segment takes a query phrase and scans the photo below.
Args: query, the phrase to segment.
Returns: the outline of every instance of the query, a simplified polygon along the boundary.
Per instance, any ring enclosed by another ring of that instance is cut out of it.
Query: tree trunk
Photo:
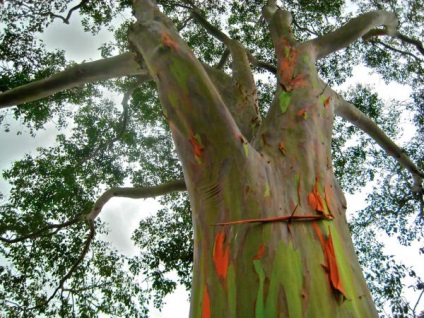
[[[274,26],[271,30],[278,59],[277,86],[275,98],[267,116],[250,141],[240,132],[238,119],[233,117],[226,92],[218,89],[206,72],[166,19],[150,1],[137,1],[134,7],[139,22],[131,29],[130,38],[136,49],[142,56],[157,84],[165,115],[168,119],[177,150],[182,163],[191,205],[194,230],[194,267],[190,317],[376,317],[377,313],[363,277],[352,243],[345,215],[345,199],[335,178],[331,162],[331,135],[334,110],[334,96],[318,77],[315,66],[314,49],[310,46],[298,45],[292,37],[283,14],[273,16]]]

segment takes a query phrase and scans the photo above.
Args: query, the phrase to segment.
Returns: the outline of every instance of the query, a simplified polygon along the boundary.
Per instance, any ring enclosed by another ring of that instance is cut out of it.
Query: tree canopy
[[[4,133],[10,133],[10,125],[17,120],[25,126],[22,134],[36,135],[49,123],[55,123],[58,132],[54,146],[37,149],[36,155],[25,155],[3,171],[3,178],[11,185],[10,192],[2,194],[0,212],[0,313],[10,317],[45,315],[56,316],[71,312],[76,316],[87,317],[100,313],[117,316],[147,316],[149,301],[161,308],[164,296],[173,292],[179,283],[190,289],[193,253],[191,214],[181,164],[175,151],[168,122],[160,104],[156,86],[127,36],[135,20],[130,0],[35,1],[5,1],[1,12],[0,51],[1,67],[0,90],[0,120]],[[334,88],[349,79],[355,66],[366,66],[388,82],[396,82],[412,89],[408,100],[388,100],[378,94],[372,86],[360,85],[336,92],[375,122],[392,139],[401,142],[401,150],[424,172],[424,56],[423,39],[424,5],[421,0],[395,1],[362,1],[358,4],[342,1],[318,1],[288,0],[278,3],[293,15],[292,30],[298,42],[306,41],[333,31],[358,15],[378,9],[393,12],[399,20],[399,27],[387,37],[387,28],[375,29],[350,45],[319,60],[317,66],[320,75],[327,85]],[[424,254],[422,244],[424,217],[421,179],[411,177],[411,172],[381,149],[373,139],[373,130],[365,134],[356,127],[336,118],[332,142],[333,166],[343,190],[355,194],[366,186],[371,187],[363,210],[351,215],[349,222],[357,253],[375,302],[380,311],[398,317],[418,316],[420,305],[404,298],[405,289],[415,290],[417,299],[423,294],[424,284],[416,269],[407,267],[389,253],[382,242],[382,234],[395,238],[400,245],[419,247],[419,253]],[[266,0],[209,1],[191,0],[182,1],[162,0],[157,1],[162,12],[169,17],[215,83],[224,91],[231,89],[230,83],[221,73],[231,74],[237,61],[229,50],[247,50],[258,94],[259,113],[265,118],[274,95],[276,62],[271,36],[261,13]],[[111,248],[99,234],[107,234],[107,225],[101,219],[101,209],[111,197],[134,198],[160,197],[161,211],[142,220],[132,237],[141,253],[130,258]],[[80,64],[67,60],[63,50],[48,50],[39,37],[57,21],[67,24],[72,20],[79,21],[86,32],[95,35],[104,28],[114,34],[114,40],[99,47],[103,59]],[[111,93],[121,97],[120,105],[107,96]],[[413,131],[401,138],[406,127]],[[239,96],[235,93],[229,97],[236,101]],[[399,161],[407,160],[395,154]]]

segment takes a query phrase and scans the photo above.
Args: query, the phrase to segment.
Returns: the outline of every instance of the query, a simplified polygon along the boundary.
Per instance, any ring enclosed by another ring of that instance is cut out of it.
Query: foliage
[[[98,196],[107,188],[124,185],[151,186],[182,178],[182,169],[174,150],[168,126],[162,112],[155,87],[150,81],[134,89],[127,109],[101,96],[107,91],[122,95],[137,82],[137,78],[130,77],[99,83],[94,83],[62,92],[41,100],[21,105],[0,114],[0,122],[7,133],[14,119],[24,123],[33,137],[50,121],[54,121],[59,129],[67,128],[58,135],[55,145],[40,149],[36,155],[25,155],[2,174],[12,187],[2,203],[0,217],[0,237],[18,237],[35,231],[48,223],[61,223],[88,212]],[[23,316],[17,305],[37,308],[24,315],[60,316],[72,311],[74,316],[89,317],[101,313],[118,316],[146,315],[150,296],[157,307],[163,306],[163,297],[173,291],[178,282],[189,289],[192,253],[192,238],[191,217],[187,197],[170,194],[160,200],[164,206],[157,214],[142,220],[132,237],[141,252],[139,256],[127,257],[114,250],[98,236],[94,239],[90,252],[48,307],[42,306],[80,254],[88,230],[86,224],[79,223],[56,232],[51,231],[38,238],[0,246],[0,295],[1,313],[10,317]],[[421,278],[385,252],[375,233],[385,233],[407,246],[423,239],[423,203],[410,192],[411,178],[369,138],[350,125],[336,121],[333,137],[333,162],[336,173],[344,190],[353,193],[371,184],[373,188],[367,199],[367,207],[351,218],[350,223],[358,254],[375,301],[381,310],[388,305],[395,317],[407,317],[415,308],[403,298],[404,277],[411,276],[418,291],[424,290]],[[65,59],[63,51],[50,51],[39,39],[41,33],[55,21],[64,22],[71,7],[67,1],[7,1],[1,14],[0,51],[1,67],[0,92],[55,74],[74,63]],[[354,66],[360,63],[370,67],[387,81],[395,81],[412,87],[414,92],[407,106],[416,128],[415,135],[403,145],[406,153],[424,170],[424,88],[423,57],[414,46],[395,39],[377,38],[365,43],[357,41],[347,49],[329,56],[317,65],[323,78],[330,85],[341,84],[350,76]],[[401,21],[400,30],[410,38],[423,37],[423,4],[420,0],[396,1],[361,1],[358,6],[349,6],[343,1],[288,1],[283,4],[294,16],[293,34],[301,41],[332,31],[356,14],[381,7],[395,11]],[[260,11],[265,2],[259,0],[234,1],[195,1],[205,18],[247,47],[253,55],[268,63],[275,64],[273,47]],[[107,28],[116,35],[114,41],[103,45],[101,51],[104,58],[116,52],[125,52],[129,47],[126,36],[132,18],[123,14],[130,6],[130,1],[83,1],[68,19],[80,21],[86,31],[95,34],[102,28]],[[213,65],[218,63],[224,50],[223,45],[191,19],[184,1],[163,0],[158,2],[180,31],[183,38],[201,61]],[[377,123],[393,138],[399,137],[403,107],[400,102],[383,100],[369,87],[359,86],[341,93]],[[266,80],[264,69],[255,68],[261,114],[265,114],[272,99],[273,84]],[[106,233],[106,228],[99,220],[96,231]],[[229,73],[231,59],[223,67]],[[150,283],[140,283],[140,275]]]

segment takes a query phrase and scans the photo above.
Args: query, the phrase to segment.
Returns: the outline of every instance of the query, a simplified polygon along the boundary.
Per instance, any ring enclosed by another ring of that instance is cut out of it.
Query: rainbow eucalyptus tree
[[[341,1],[320,2],[270,1],[161,1],[145,0],[100,2],[84,0],[72,7],[60,0],[48,2],[24,1],[6,2],[2,12],[3,22],[1,52],[3,62],[0,101],[3,123],[6,130],[10,130],[10,114],[25,124],[33,136],[51,120],[62,130],[71,119],[73,124],[57,137],[55,144],[17,161],[2,174],[12,187],[2,200],[0,224],[2,265],[0,297],[4,314],[11,316],[94,316],[101,314],[132,316],[147,315],[148,291],[160,308],[163,296],[173,291],[178,281],[191,289],[190,317],[376,317],[388,299],[396,315],[418,314],[418,304],[401,301],[402,279],[407,271],[420,291],[424,287],[417,274],[384,254],[374,232],[383,229],[406,245],[422,236],[422,150],[417,140],[423,136],[422,107],[423,49],[417,24],[423,21],[420,1],[411,1],[401,7],[390,1],[380,5],[373,2],[349,7]],[[135,257],[121,255],[95,234],[108,231],[101,221],[101,210],[111,197],[143,198],[161,196],[164,209],[141,222],[133,237],[142,254]],[[374,68],[387,80],[395,80],[414,89],[407,109],[417,125],[416,136],[403,150],[395,142],[402,104],[387,106],[365,85],[339,93],[331,87],[343,82],[359,62]],[[63,50],[50,52],[37,38],[54,20],[69,24],[73,19],[80,20],[86,32],[95,33],[105,26],[115,31],[115,40],[100,47],[103,59],[79,64],[66,61]],[[370,181],[377,185],[369,199],[370,205],[348,223],[343,189],[353,192]],[[123,95],[121,108],[103,96],[110,92]],[[152,283],[149,288],[140,282],[140,274]],[[176,281],[165,274],[176,270]],[[347,12],[356,11],[362,13],[353,18]],[[360,263],[365,266],[368,288]],[[353,234],[360,262],[351,239]]]

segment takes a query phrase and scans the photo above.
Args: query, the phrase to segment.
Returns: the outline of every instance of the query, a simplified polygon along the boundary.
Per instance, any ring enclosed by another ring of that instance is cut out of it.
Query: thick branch
[[[154,197],[163,195],[174,192],[180,192],[186,190],[186,186],[184,180],[176,180],[158,186],[148,187],[118,187],[112,188],[106,191],[98,198],[91,211],[85,218],[89,220],[94,220],[98,216],[101,211],[103,207],[111,198],[116,197],[122,197],[134,199],[138,199]]]
[[[380,145],[386,152],[386,153],[394,158],[413,175],[414,183],[412,190],[416,193],[422,193],[422,181],[424,177],[424,173],[419,170],[418,168],[404,152],[401,148],[396,145],[373,121],[352,104],[339,97],[337,102],[337,106],[335,110],[335,113],[348,121],[366,133]]]
[[[398,25],[398,21],[394,13],[380,10],[382,11],[374,11],[363,14],[349,21],[348,23],[334,31],[306,42],[304,44],[309,44],[316,48],[316,60],[323,58],[331,53],[344,48],[365,35],[371,30],[376,27],[383,25],[386,27],[386,34],[390,36],[395,36],[397,32],[396,29]]]
[[[92,62],[84,63],[73,66],[48,78],[34,82],[9,90],[0,94],[0,109],[33,101],[52,95],[58,92],[87,83],[96,82],[118,77],[136,75],[146,75],[147,71],[141,69],[136,60],[136,54],[129,52],[117,56]]]
[[[192,12],[193,18],[210,34],[222,42],[229,50],[232,57],[232,61],[231,65],[233,82],[233,90],[232,94],[237,97],[233,105],[227,104],[227,107],[233,107],[232,114],[238,117],[236,121],[241,131],[246,138],[250,140],[260,122],[259,112],[257,102],[257,90],[250,65],[249,56],[249,51],[239,42],[232,39],[210,23],[200,14],[199,10],[195,9]]]
[[[191,164],[198,165],[205,161],[217,163],[228,153],[240,152],[244,153],[244,141],[240,131],[218,92],[201,64],[195,57],[188,45],[181,39],[171,21],[163,14],[159,10],[153,0],[135,0],[133,7],[138,22],[134,24],[129,34],[129,38],[134,47],[142,56],[158,87],[159,98],[169,121],[178,154],[182,162],[187,177],[191,172],[188,168]],[[212,150],[220,148],[219,152]]]

